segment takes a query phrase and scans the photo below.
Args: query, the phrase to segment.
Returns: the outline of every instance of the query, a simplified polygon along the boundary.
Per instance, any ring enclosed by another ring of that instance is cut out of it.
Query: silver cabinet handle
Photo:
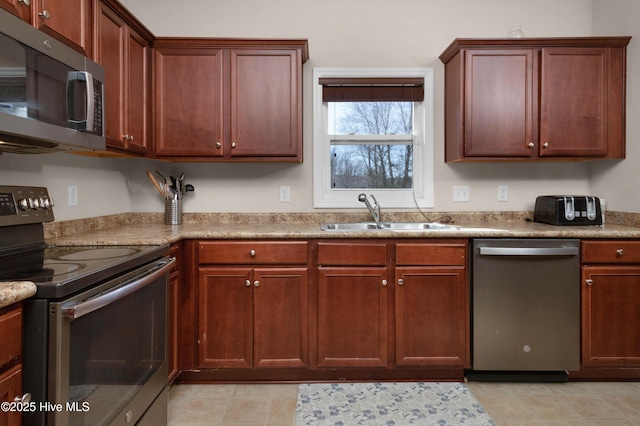
[[[19,3],[23,3],[25,6],[29,6],[30,4],[30,0],[18,0]]]
[[[548,148],[549,147],[549,143],[547,142],[546,141],[543,145],[544,148]]]
[[[591,279],[586,279],[585,283],[590,286],[593,284],[593,280]]]
[[[531,142],[531,143],[528,144],[529,149],[530,148],[534,148],[535,146],[535,144]]]
[[[404,282],[403,279],[398,279],[398,285],[401,286],[405,283]]]
[[[234,141],[231,145],[231,148],[235,148],[236,147],[236,143]]]
[[[625,253],[624,249],[618,249],[616,252],[618,256],[623,256]]]
[[[250,287],[251,285],[251,284],[250,280],[245,280],[245,285],[246,287]]]
[[[216,142],[216,148],[221,148],[221,143],[220,142]]]
[[[383,279],[382,282],[382,286],[386,286],[388,284],[387,280]]]
[[[43,11],[38,13],[39,16],[44,19],[48,19],[50,18],[50,14],[47,10],[43,10]]]
[[[256,251],[252,249],[249,253],[251,257],[255,257],[256,255]]]
[[[254,281],[254,285],[255,287],[259,287],[260,285],[260,284],[259,280],[255,280],[257,281]]]

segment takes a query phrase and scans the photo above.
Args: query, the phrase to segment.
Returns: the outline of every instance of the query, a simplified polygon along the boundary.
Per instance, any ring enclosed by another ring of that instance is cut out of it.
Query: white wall
[[[530,37],[587,36],[592,35],[592,7],[606,9],[604,0],[394,0],[238,0],[232,1],[176,0],[122,0],[123,4],[128,8],[158,36],[262,37],[269,38],[309,38],[310,58],[304,69],[304,161],[303,165],[279,164],[165,163],[148,160],[98,160],[75,156],[46,155],[32,161],[39,166],[26,166],[26,161],[17,161],[10,155],[0,156],[0,182],[20,183],[18,178],[26,174],[32,183],[46,184],[66,200],[66,186],[69,179],[79,183],[81,208],[69,208],[59,202],[56,211],[58,219],[74,218],[78,210],[84,218],[114,211],[163,211],[162,202],[146,179],[145,169],[159,169],[168,174],[186,173],[187,181],[196,187],[196,193],[186,196],[184,209],[188,212],[220,211],[225,212],[290,212],[313,211],[312,182],[312,112],[311,83],[313,67],[434,67],[436,83],[435,115],[436,166],[435,170],[436,186],[435,211],[480,210],[530,210],[537,195],[553,193],[591,193],[610,199],[610,209],[623,202],[625,196],[615,197],[616,185],[606,183],[609,174],[615,175],[625,162],[596,166],[586,163],[516,164],[445,164],[443,160],[444,122],[443,66],[438,57],[455,37],[505,37],[511,24],[522,24],[525,34]],[[470,185],[470,203],[452,203],[452,185]],[[106,196],[87,206],[82,195],[94,191],[96,174],[106,181],[98,186]],[[278,202],[278,188],[281,184],[291,186],[291,203]],[[617,0],[616,20],[625,15],[625,7],[635,6],[635,0]],[[509,202],[497,202],[497,187],[501,184],[509,185]],[[590,174],[593,169],[602,183],[591,189]],[[14,168],[7,173],[4,158],[11,158]],[[619,30],[613,22],[609,28],[598,27],[603,32]]]
[[[593,0],[593,27],[594,35],[629,35],[633,37],[627,49],[627,128],[626,137],[627,143],[626,160],[612,164],[593,163],[592,168],[591,179],[593,192],[607,194],[608,207],[619,211],[634,212],[640,212],[640,190],[638,174],[640,167],[640,19],[640,2],[636,0]]]

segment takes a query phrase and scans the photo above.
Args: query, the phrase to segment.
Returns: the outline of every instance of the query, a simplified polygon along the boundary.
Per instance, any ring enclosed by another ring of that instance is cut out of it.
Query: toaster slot
[[[574,197],[570,196],[565,196],[564,199],[564,214],[566,219],[570,221],[574,219],[575,217],[575,202]]]
[[[586,199],[586,204],[587,218],[592,221],[596,219],[597,215],[596,204],[596,198],[591,196],[587,196]]]

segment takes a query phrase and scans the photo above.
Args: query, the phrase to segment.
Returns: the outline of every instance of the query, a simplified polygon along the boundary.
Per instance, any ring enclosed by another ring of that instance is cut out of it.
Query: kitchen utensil
[[[164,190],[156,179],[151,172],[147,170],[146,172],[149,180],[150,180],[153,185],[160,195],[164,198],[168,197],[167,196],[166,192]]]
[[[161,172],[156,169],[156,173],[161,177],[164,183],[163,184],[164,192],[165,194],[165,198],[169,198],[169,187],[168,182],[166,178]]]

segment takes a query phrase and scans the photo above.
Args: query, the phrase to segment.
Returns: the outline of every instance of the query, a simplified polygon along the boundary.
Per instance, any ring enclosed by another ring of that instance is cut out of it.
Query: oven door
[[[73,425],[135,424],[165,387],[167,379],[166,344],[167,298],[168,274],[175,261],[169,258],[164,258],[64,301],[51,303],[49,328],[50,338],[49,356],[48,401],[52,404],[47,414],[48,424]]]

